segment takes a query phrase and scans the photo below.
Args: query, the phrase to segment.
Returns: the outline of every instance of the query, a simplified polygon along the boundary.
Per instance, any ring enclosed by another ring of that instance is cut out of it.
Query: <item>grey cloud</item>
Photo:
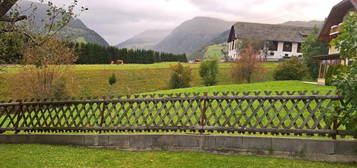
[[[204,16],[215,17],[231,21],[249,21],[254,22],[277,23],[290,20],[303,20],[318,19],[322,20],[328,13],[333,5],[339,2],[340,0],[274,0],[87,0],[83,0],[83,5],[90,9],[80,17],[88,26],[96,31],[112,44],[116,44],[148,29],[162,29],[173,28],[184,21],[197,16]]]

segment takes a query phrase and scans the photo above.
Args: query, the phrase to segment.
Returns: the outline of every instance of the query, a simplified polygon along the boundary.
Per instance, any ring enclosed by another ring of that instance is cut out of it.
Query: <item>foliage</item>
[[[201,63],[199,72],[201,77],[203,80],[204,85],[208,86],[212,86],[217,84],[217,76],[219,72],[218,69],[218,61],[216,60],[206,60],[208,61],[204,61]]]
[[[314,61],[313,58],[315,56],[324,55],[328,54],[328,44],[319,40],[318,38],[319,34],[319,28],[315,27],[314,28],[311,34],[306,38],[302,44],[301,49],[304,58],[304,62],[308,68],[309,72],[311,77],[315,79],[318,77],[319,67],[319,66],[318,62]]]
[[[14,99],[27,98],[59,98],[70,97],[76,95],[77,89],[77,85],[72,74],[71,67],[63,65],[63,66],[58,65],[58,66],[29,67],[24,68],[12,78],[10,80],[11,87],[10,90]]]
[[[325,76],[325,85],[330,86],[334,85],[333,84],[333,79],[341,73],[342,73],[347,71],[347,67],[340,64],[335,64],[337,65],[333,65],[329,66],[328,70]]]
[[[24,45],[23,52],[23,56],[22,63],[25,64],[30,64],[38,66],[55,65],[72,64],[77,60],[77,56],[74,51],[74,49],[68,47],[66,43],[55,38],[50,38],[52,39],[48,39],[42,46],[28,44]],[[39,36],[35,38],[41,39],[39,38],[43,38]]]
[[[338,75],[334,76],[332,82],[334,86],[336,86],[338,94],[344,97],[344,101],[340,103],[334,104],[334,110],[328,110],[329,118],[328,116],[327,121],[337,121],[341,124],[346,125],[346,129],[354,131],[357,133],[357,61],[352,66],[348,67],[346,72],[339,73]],[[354,12],[350,12],[346,17],[344,22],[341,26],[342,28],[338,37],[331,42],[331,45],[333,45],[340,50],[340,57],[344,59],[348,59],[355,58],[357,55],[357,14]]]
[[[258,74],[263,72],[263,69],[261,63],[259,59],[259,51],[250,46],[247,47],[242,49],[242,52],[240,53],[239,60],[238,58],[232,68],[232,77],[237,81],[244,81],[250,83],[252,82],[252,79],[254,74]]]
[[[115,74],[114,73],[109,77],[108,82],[110,86],[111,84],[111,86],[115,84],[117,82],[117,78]]]
[[[18,63],[18,59],[19,61],[21,59],[23,54],[22,54],[21,50],[25,43],[25,41],[26,37],[22,34],[16,31],[12,31],[8,32],[0,33],[0,64],[7,64]],[[7,27],[5,24],[0,24],[0,29]]]
[[[326,119],[329,121],[337,120],[341,124],[346,125],[346,129],[354,131],[357,133],[357,63],[355,62],[352,66],[348,68],[347,72],[340,73],[340,74],[334,77],[333,81],[333,85],[336,86],[338,94],[344,97],[344,102],[339,103],[334,105],[335,106],[334,110],[330,110],[328,111],[329,117]]]
[[[131,49],[127,49],[125,48],[119,49],[115,47],[106,47],[94,44],[88,43],[86,44],[72,44],[72,47],[76,50],[79,57],[77,64],[108,64],[112,61],[119,60],[123,60],[125,64],[149,64],[161,62],[187,62],[186,54],[175,54],[159,52],[151,50]]]
[[[344,59],[350,59],[356,57],[357,57],[357,13],[355,12],[350,12],[346,17],[344,22],[342,23],[340,33],[337,38],[336,38],[330,43],[334,46],[340,51],[340,57]]]
[[[274,75],[273,75],[275,80],[301,80],[305,77],[307,73],[307,69],[306,65],[299,61],[297,57],[293,57],[288,60],[288,61],[280,63],[276,69],[275,68]]]
[[[188,66],[185,67],[180,63],[176,65],[171,66],[171,76],[169,82],[169,88],[173,89],[182,88],[186,88],[191,86],[190,82],[192,81],[192,69]]]

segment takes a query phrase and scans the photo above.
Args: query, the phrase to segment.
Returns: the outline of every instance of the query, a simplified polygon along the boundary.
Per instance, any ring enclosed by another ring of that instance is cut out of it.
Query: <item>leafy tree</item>
[[[212,86],[217,84],[218,66],[218,61],[216,60],[206,60],[208,61],[204,61],[201,63],[199,73],[201,77],[203,80],[204,85],[208,86]]]
[[[239,59],[238,58],[232,68],[232,77],[237,81],[247,81],[245,82],[251,83],[254,75],[260,72],[262,72],[263,68],[261,67],[261,63],[259,59],[259,51],[250,46],[249,46],[245,48],[243,48],[241,53]]]
[[[329,110],[329,116],[328,120],[338,120],[342,124],[346,126],[348,130],[351,130],[357,132],[357,61],[349,67],[347,67],[347,71],[343,73],[339,73],[338,75],[334,76],[333,84],[337,89],[337,94],[338,94],[344,97],[344,102],[336,103],[333,111]],[[356,46],[357,42],[357,14],[352,12],[346,17],[345,21],[342,25],[342,28],[338,37],[332,41],[332,44],[336,46],[336,48],[340,50],[340,54],[341,58],[346,59],[356,58],[357,54],[357,50]]]
[[[339,74],[344,73],[347,71],[347,67],[341,64],[335,64],[337,65],[333,65],[329,66],[329,67],[325,76],[325,85],[330,86],[332,86],[334,81],[334,78],[339,75]]]
[[[355,12],[350,12],[346,17],[346,18],[341,27],[340,33],[336,39],[332,40],[332,45],[334,45],[340,52],[340,57],[343,59],[349,59],[357,57],[357,13]]]
[[[307,72],[307,68],[306,65],[299,61],[297,57],[293,57],[288,60],[288,61],[280,63],[276,69],[275,70],[273,75],[275,80],[301,80],[305,77]]]
[[[3,8],[0,9],[0,23],[4,26],[0,33],[0,48],[9,48],[12,50],[5,50],[10,55],[19,55],[23,56],[18,60],[24,64],[32,64],[37,66],[35,67],[27,66],[20,71],[12,81],[13,92],[17,92],[17,98],[32,97],[41,98],[46,97],[57,98],[71,95],[76,91],[73,77],[71,75],[71,67],[63,65],[72,64],[76,59],[75,48],[70,46],[68,42],[59,40],[56,36],[61,29],[67,25],[74,18],[78,15],[74,12],[79,0],[73,0],[72,3],[67,6],[59,7],[55,6],[51,1],[44,0],[40,0],[40,2],[47,4],[48,7],[46,19],[41,20],[44,25],[42,28],[34,30],[36,27],[35,19],[31,19],[24,21],[19,24],[15,23],[18,19],[12,20],[14,21],[3,20],[1,18],[20,18],[20,10],[15,7],[7,14],[2,15]],[[11,8],[18,1],[0,1],[0,7],[4,5]],[[9,60],[3,57],[2,56],[0,60]],[[36,12],[36,8],[33,8],[32,12]],[[81,12],[86,9],[82,8]]]
[[[318,76],[319,68],[319,63],[313,60],[313,56],[324,55],[328,53],[328,44],[318,40],[319,30],[317,27],[314,27],[313,32],[306,38],[302,44],[302,51],[304,59],[304,62],[308,68],[310,74],[312,78],[316,79]]]
[[[185,67],[180,63],[175,65],[174,65],[170,68],[172,69],[171,76],[171,77],[169,81],[169,87],[170,89],[185,88],[190,87],[190,83],[192,80],[192,71],[190,67],[189,66]]]

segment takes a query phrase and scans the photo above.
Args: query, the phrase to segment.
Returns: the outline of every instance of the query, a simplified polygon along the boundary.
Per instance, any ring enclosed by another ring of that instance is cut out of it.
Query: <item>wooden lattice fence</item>
[[[8,131],[43,132],[61,132],[65,131],[78,132],[97,131],[101,132],[118,131],[189,131],[205,133],[211,132],[281,134],[332,136],[333,137],[351,135],[350,131],[345,131],[343,125],[339,124],[337,120],[330,122],[326,119],[326,111],[332,110],[334,101],[342,101],[341,97],[334,95],[332,91],[323,94],[312,91],[293,92],[223,92],[210,94],[206,93],[162,94],[127,96],[123,97],[74,99],[57,100],[53,99],[12,101],[0,103],[0,132]]]

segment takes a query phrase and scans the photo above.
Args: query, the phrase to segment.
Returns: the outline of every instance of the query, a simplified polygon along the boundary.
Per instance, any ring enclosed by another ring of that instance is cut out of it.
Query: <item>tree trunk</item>
[[[16,4],[18,0],[1,0],[0,3],[0,18],[4,17],[9,10]]]

